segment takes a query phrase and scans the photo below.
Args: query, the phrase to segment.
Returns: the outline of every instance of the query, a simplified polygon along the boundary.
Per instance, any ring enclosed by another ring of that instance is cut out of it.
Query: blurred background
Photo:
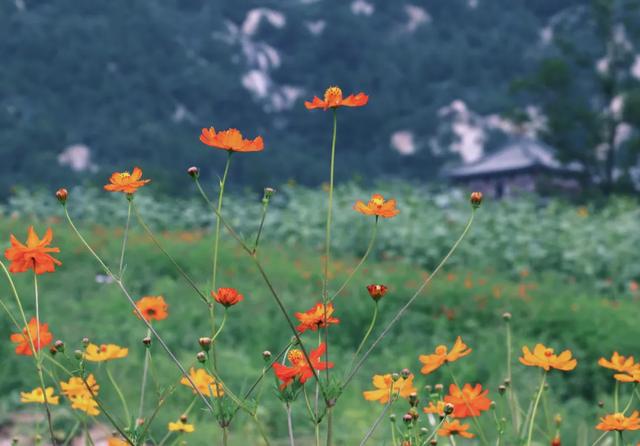
[[[462,335],[476,353],[459,364],[461,379],[488,384],[493,395],[504,377],[505,350],[494,342],[505,334],[501,313],[513,312],[515,345],[544,341],[559,349],[572,348],[581,365],[570,377],[552,377],[548,422],[557,411],[569,419],[562,436],[573,444],[592,444],[599,399],[608,404],[612,381],[595,363],[615,350],[637,355],[640,259],[637,253],[640,170],[640,0],[417,0],[137,1],[8,0],[0,3],[0,221],[4,240],[12,233],[23,239],[30,223],[40,232],[52,225],[64,264],[58,273],[42,277],[43,311],[55,335],[75,346],[82,336],[131,346],[132,356],[117,369],[123,378],[136,375],[142,366],[142,330],[118,292],[68,231],[51,191],[63,186],[71,189],[70,211],[108,262],[116,263],[127,209],[125,199],[100,190],[110,173],[140,166],[152,181],[135,199],[153,229],[204,288],[209,274],[212,216],[198,195],[185,169],[196,164],[208,194],[214,196],[226,156],[198,141],[201,127],[239,128],[246,137],[264,136],[265,152],[234,157],[224,211],[243,236],[252,237],[257,229],[263,187],[278,189],[265,225],[263,255],[292,312],[310,308],[319,296],[332,114],[305,110],[303,102],[337,84],[346,95],[363,91],[371,97],[366,107],[338,111],[333,287],[338,288],[366,249],[372,222],[350,210],[354,202],[376,192],[398,199],[401,215],[382,224],[373,256],[336,303],[342,335],[334,337],[336,355],[347,363],[369,322],[372,306],[363,286],[373,282],[386,282],[391,288],[381,319],[388,320],[438,262],[461,231],[468,214],[467,191],[480,189],[487,197],[469,238],[404,322],[394,330],[340,404],[338,444],[356,444],[381,408],[363,401],[358,391],[368,388],[371,374],[418,368],[417,355]],[[276,350],[289,339],[282,331],[281,318],[250,264],[229,239],[223,243],[223,281],[240,289],[248,299],[233,313],[221,342],[222,358],[233,367],[226,376],[230,384],[245,389],[262,367],[261,351]],[[194,295],[137,225],[133,226],[127,268],[127,285],[137,295],[164,294],[172,316],[159,326],[186,364],[192,360],[206,325]],[[2,342],[0,377],[0,444],[17,434],[28,444],[40,419],[19,402],[19,391],[37,386],[29,361],[15,360],[11,346]],[[286,438],[285,414],[268,381],[262,418],[273,438]],[[189,405],[189,392],[181,388],[154,426],[156,436]],[[217,429],[197,418],[193,444],[203,444]],[[235,445],[257,435],[250,419],[236,424]],[[525,370],[519,382],[525,401],[534,388]],[[31,309],[30,281],[25,276],[17,281]],[[301,409],[296,420],[302,436],[312,428]],[[0,334],[5,340],[13,329],[6,318],[0,320]],[[157,361],[169,381],[176,378],[171,364]],[[64,411],[57,424],[62,431],[70,425],[71,414]],[[135,403],[140,383],[123,384]],[[447,376],[433,375],[419,384],[446,382]],[[387,439],[388,426],[382,426],[378,445]],[[105,401],[118,405],[106,387]]]

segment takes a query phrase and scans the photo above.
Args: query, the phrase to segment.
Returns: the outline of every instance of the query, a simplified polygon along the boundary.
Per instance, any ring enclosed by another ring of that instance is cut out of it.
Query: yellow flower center
[[[294,365],[300,365],[304,363],[304,355],[302,351],[297,349],[292,349],[288,354],[288,360]]]
[[[381,207],[384,203],[384,199],[381,197],[374,197],[371,201],[374,206]]]
[[[123,173],[119,173],[119,178],[122,180],[129,178],[132,175],[128,172],[121,172]]]
[[[324,100],[330,105],[337,105],[341,101],[343,97],[342,91],[338,86],[333,86],[328,88],[325,92],[324,96]]]

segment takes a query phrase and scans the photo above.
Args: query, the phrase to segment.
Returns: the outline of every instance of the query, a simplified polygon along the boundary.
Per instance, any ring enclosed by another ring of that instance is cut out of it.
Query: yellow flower
[[[92,398],[94,396],[98,394],[100,387],[97,383],[93,374],[89,374],[86,379],[86,385],[82,378],[78,377],[71,377],[68,382],[61,381],[60,384],[62,392],[64,395],[71,399],[81,396]],[[90,387],[91,393],[87,387]]]
[[[169,431],[176,432],[189,433],[194,432],[195,429],[193,425],[186,422],[186,420],[181,419],[175,422],[170,422],[168,423],[168,427]]]
[[[109,438],[107,442],[107,446],[130,446],[128,445],[130,444],[116,436],[113,436]]]
[[[204,395],[211,396],[211,389],[213,392],[213,396],[218,397],[224,395],[224,392],[221,385],[217,384],[215,378],[211,376],[203,369],[199,369],[191,368],[189,372],[189,376],[194,383],[197,389]],[[192,385],[186,377],[182,377],[180,383],[193,389]],[[193,393],[196,393],[195,388]]]
[[[93,398],[86,396],[77,396],[71,400],[71,408],[82,411],[91,416],[96,416],[100,414],[97,402]]]
[[[374,375],[372,381],[375,388],[377,389],[363,392],[364,398],[368,401],[378,401],[382,404],[386,404],[389,400],[390,395],[395,394],[403,398],[407,398],[411,393],[416,392],[416,388],[413,385],[414,374],[410,374],[406,379],[399,377],[395,382],[391,374],[387,374],[385,375]]]
[[[36,403],[45,404],[45,395],[46,397],[46,403],[53,405],[59,405],[59,397],[54,395],[54,387],[47,387],[44,392],[41,387],[35,389],[30,392],[21,392],[21,403]]]
[[[86,347],[86,351],[83,358],[88,361],[97,362],[101,362],[116,359],[123,358],[128,355],[128,349],[120,347],[114,344],[103,344],[99,346],[94,344],[90,344]]]

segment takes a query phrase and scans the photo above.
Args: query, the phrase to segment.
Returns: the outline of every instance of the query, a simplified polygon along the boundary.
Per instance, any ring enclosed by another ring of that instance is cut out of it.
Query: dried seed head
[[[83,337],[82,340],[82,344],[86,347],[90,342],[89,338],[87,337]]]
[[[403,420],[405,424],[409,424],[413,422],[414,418],[412,414],[408,413],[407,412],[404,416],[403,414]]]
[[[415,408],[418,404],[419,400],[416,392],[412,392],[409,396],[408,400],[410,405]]]
[[[398,373],[392,373],[391,377],[394,382],[399,380],[400,376]]]
[[[188,419],[186,414],[184,414],[180,416],[180,420],[182,423],[186,423]]]

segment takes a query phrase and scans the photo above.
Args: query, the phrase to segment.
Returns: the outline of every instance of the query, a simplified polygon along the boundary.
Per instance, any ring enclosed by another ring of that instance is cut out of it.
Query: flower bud
[[[207,357],[205,352],[201,351],[200,353],[199,351],[196,357],[199,362],[202,363],[206,362]]]
[[[556,435],[553,439],[551,443],[551,446],[561,446],[561,442],[560,438],[558,434],[556,434]]]
[[[199,178],[199,168],[195,166],[192,166],[187,169],[187,173],[194,179],[195,179]]]
[[[390,414],[389,419],[393,424],[396,420],[396,414]]]
[[[504,385],[500,385],[498,388],[498,392],[501,396],[502,395],[506,392],[506,386]]]
[[[429,431],[426,427],[422,427],[420,430],[420,434],[424,436],[425,435],[427,435]]]
[[[262,356],[264,361],[266,362],[270,361],[272,355],[270,351],[266,350],[262,352]]]
[[[433,446],[437,445],[437,443],[438,443],[436,438],[434,438],[430,441],[430,445]]]
[[[473,208],[476,209],[481,205],[483,198],[483,194],[480,192],[472,192],[470,195],[470,202]]]
[[[419,418],[419,414],[416,408],[415,407],[411,407],[408,412],[406,413],[412,416],[413,420],[417,420]]]
[[[602,401],[598,401],[597,405],[598,405],[599,408],[603,408],[604,406],[604,402]]]
[[[435,391],[439,393],[443,391],[444,387],[443,384],[439,383],[434,386]]]
[[[402,378],[407,379],[410,375],[411,373],[409,369],[408,368],[404,368],[403,370],[402,368],[401,374]]]
[[[385,295],[388,289],[388,287],[384,285],[380,284],[371,284],[366,287],[369,294],[372,299],[377,302],[379,300]]]
[[[409,424],[413,422],[414,418],[410,413],[405,413],[407,414],[403,415],[403,420],[405,424]]]
[[[198,342],[201,347],[205,352],[209,350],[212,342],[211,338],[207,337],[201,337]]]
[[[182,423],[186,423],[188,419],[186,414],[184,414],[180,416],[180,420]]]
[[[495,401],[491,401],[489,407],[491,410],[495,410],[496,409],[496,405]]]
[[[275,192],[275,189],[268,187],[267,186],[264,190],[262,202],[266,204],[266,202],[267,204]]]
[[[89,338],[87,337],[83,337],[82,340],[82,345],[86,347],[90,342]]]
[[[57,351],[55,347],[51,347],[49,350],[49,353],[52,355],[50,356],[55,356],[57,352]]]
[[[506,387],[509,387],[511,383],[511,380],[508,378],[506,378],[503,382]]]
[[[56,340],[54,344],[55,349],[59,352],[61,353],[64,352],[65,348],[64,342],[61,340]]]
[[[394,382],[399,380],[400,376],[398,373],[392,373],[391,377]]]
[[[443,411],[445,415],[449,415],[452,413],[453,413],[455,407],[454,405],[450,403],[446,403]]]
[[[136,425],[139,427],[143,425],[144,425],[145,421],[145,419],[143,418],[137,418],[136,421]]]
[[[68,193],[67,189],[63,188],[59,188],[55,193],[56,197],[60,203],[64,205],[66,202],[68,197]]]
[[[74,352],[74,356],[77,360],[81,360],[83,357],[83,352],[80,350],[75,350]]]
[[[408,400],[410,405],[415,408],[418,404],[419,400],[416,392],[412,392],[409,396]]]
[[[152,341],[151,337],[147,336],[142,339],[142,343],[147,347],[149,347],[151,345]]]
[[[505,322],[509,322],[511,320],[512,316],[513,315],[509,312],[504,312],[506,313],[503,313],[502,317]]]
[[[424,386],[424,390],[429,394],[431,393],[433,389],[431,385],[428,384]]]
[[[563,420],[562,416],[560,414],[556,414],[554,417],[554,421],[555,423],[558,427],[562,424]]]

